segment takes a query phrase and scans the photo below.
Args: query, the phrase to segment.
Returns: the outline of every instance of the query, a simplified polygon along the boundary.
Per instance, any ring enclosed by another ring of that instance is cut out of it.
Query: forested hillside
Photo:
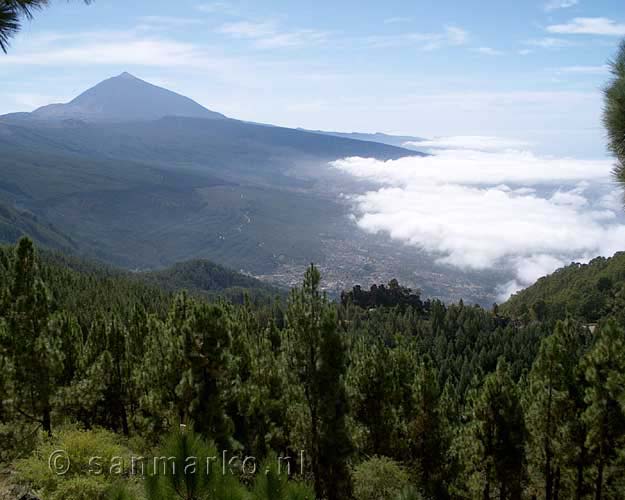
[[[75,251],[77,245],[72,239],[65,235],[52,225],[26,210],[20,210],[9,205],[0,202],[0,243],[16,242],[20,237],[27,235],[34,239],[37,243],[45,247],[57,249],[62,249],[66,251]]]
[[[393,282],[366,292],[355,288],[340,304],[329,301],[319,290],[321,276],[313,266],[286,301],[234,304],[162,289],[158,280],[148,284],[120,271],[93,269],[91,264],[60,256],[39,258],[30,241],[22,239],[16,248],[0,252],[0,465],[9,474],[0,479],[1,494],[12,499],[28,492],[40,499],[299,499],[421,499],[622,498],[625,477],[620,461],[625,451],[625,335],[622,315],[601,317],[595,333],[573,319],[543,322],[529,316],[515,319],[478,307],[427,300]],[[260,475],[238,466],[212,474],[200,469],[175,475],[157,467],[136,471],[129,457],[168,457],[181,466],[190,455],[204,457],[250,457],[263,464]],[[172,273],[180,283],[196,282],[185,266]],[[280,457],[290,457],[290,474],[280,473]],[[108,467],[116,455],[125,458],[117,467]],[[89,457],[99,456],[95,474]],[[58,466],[57,450],[65,452]]]
[[[286,291],[268,285],[252,277],[238,273],[209,261],[199,260],[182,262],[158,271],[132,272],[112,267],[102,263],[66,254],[57,251],[41,250],[40,255],[40,270],[55,297],[64,301],[72,301],[78,304],[102,303],[93,293],[107,292],[110,300],[114,298],[115,302],[110,304],[110,308],[127,307],[135,302],[126,300],[130,297],[143,297],[143,301],[150,297],[166,297],[183,290],[195,295],[215,299],[221,298],[241,304],[245,300],[270,302],[277,296],[286,296]],[[0,251],[8,252],[10,247],[0,247]],[[63,302],[61,307],[65,308],[68,302]],[[110,293],[111,290],[120,292]]]
[[[619,252],[610,258],[598,257],[586,264],[574,263],[538,280],[535,284],[511,297],[500,309],[506,313],[515,317],[532,317],[538,319],[563,319],[568,315],[590,323],[596,322],[605,316],[622,314],[625,307],[625,252]]]

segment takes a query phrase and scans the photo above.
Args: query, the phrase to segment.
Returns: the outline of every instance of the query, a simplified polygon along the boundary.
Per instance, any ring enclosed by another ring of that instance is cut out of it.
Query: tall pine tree
[[[350,497],[351,487],[347,466],[347,461],[352,452],[352,445],[346,422],[348,410],[345,382],[347,367],[347,356],[345,343],[338,329],[336,312],[319,289],[320,273],[312,264],[306,272],[302,288],[294,290],[291,295],[287,314],[289,341],[289,355],[296,382],[301,385],[308,413],[308,424],[310,439],[310,458],[316,497],[337,500]]]

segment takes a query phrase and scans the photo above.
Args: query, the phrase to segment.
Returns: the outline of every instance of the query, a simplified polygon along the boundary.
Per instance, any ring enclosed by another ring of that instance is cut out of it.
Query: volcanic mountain
[[[428,294],[454,298],[449,282],[457,288],[475,290],[474,300],[484,302],[483,293],[472,277],[456,276],[441,281],[440,275],[450,272],[415,250],[389,244],[387,237],[372,238],[353,224],[351,200],[342,194],[369,188],[332,167],[333,160],[355,156],[388,161],[421,153],[371,140],[366,136],[343,137],[242,121],[211,111],[190,99],[124,73],[97,84],[68,103],[45,106],[33,112],[0,116],[0,212],[0,241],[13,242],[19,234],[30,233],[39,243],[131,269],[153,269],[192,259],[207,259],[287,286],[298,281],[310,261],[324,268],[328,287],[339,290],[356,282],[384,281],[393,277]]]
[[[224,115],[207,109],[191,99],[166,89],[148,83],[128,73],[124,72],[118,76],[107,79],[84,92],[67,104],[52,104],[39,108],[32,113],[33,117],[41,119],[77,119],[89,122],[102,121],[116,122],[149,120],[153,120],[167,116],[175,116],[212,119],[224,119]]]

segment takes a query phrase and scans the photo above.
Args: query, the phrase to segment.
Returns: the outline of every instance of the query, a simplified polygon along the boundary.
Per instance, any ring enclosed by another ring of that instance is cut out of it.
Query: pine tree
[[[292,292],[287,313],[291,367],[297,383],[301,385],[308,412],[310,443],[310,459],[316,496],[333,500],[349,497],[351,488],[347,471],[347,460],[352,451],[351,441],[346,425],[348,409],[344,380],[347,368],[346,346],[337,328],[336,312],[319,290],[320,273],[312,264],[305,274],[303,287]]]
[[[619,182],[625,186],[625,40],[621,44],[616,59],[611,63],[612,80],[605,91],[604,123],[608,132],[610,149],[617,159],[617,165],[615,169],[615,174]]]
[[[487,500],[498,498],[502,500],[520,500],[521,496],[524,467],[524,437],[525,433],[523,413],[517,388],[510,376],[508,366],[505,362],[500,361],[495,372],[487,375],[480,389],[470,396],[470,418],[461,448],[461,453],[464,457],[466,470],[469,476],[468,483],[476,498]]]
[[[52,399],[56,389],[56,379],[63,367],[63,357],[60,340],[54,336],[49,326],[50,306],[49,292],[38,276],[38,265],[32,241],[23,237],[17,244],[13,261],[12,278],[10,289],[11,306],[8,316],[9,342],[9,353],[14,370],[17,411],[29,420],[40,423],[45,431],[51,434],[52,428],[51,416],[52,410]]]
[[[594,499],[614,498],[605,486],[617,480],[621,482],[620,489],[624,486],[622,477],[618,475],[617,468],[619,457],[625,450],[625,331],[617,325],[616,321],[610,319],[600,328],[595,344],[582,362],[587,382],[585,400],[588,406],[583,415],[583,419],[588,428],[587,444],[591,453],[595,468],[594,477]]]
[[[446,498],[445,475],[446,458],[449,450],[451,436],[447,420],[447,416],[443,411],[441,393],[431,359],[427,356],[419,366],[413,388],[413,402],[414,414],[408,423],[408,434],[413,460],[416,466],[418,481],[425,492],[436,498]]]
[[[525,396],[526,418],[528,430],[528,453],[533,474],[543,479],[543,484],[539,488],[544,492],[540,497],[551,500],[565,495],[562,478],[571,458],[584,452],[576,448],[581,444],[574,436],[579,431],[576,420],[578,416],[575,393],[578,383],[576,372],[578,361],[584,349],[583,332],[570,320],[557,323],[553,334],[543,340],[529,376],[529,382]]]
[[[144,340],[144,354],[141,362],[136,365],[133,375],[134,385],[137,389],[139,409],[143,427],[150,433],[160,435],[169,425],[175,426],[186,422],[186,411],[184,403],[176,390],[181,378],[180,374],[183,369],[184,345],[183,327],[184,322],[177,319],[181,312],[187,310],[188,297],[181,294],[176,297],[166,323],[153,316],[147,317],[147,328],[149,335]]]
[[[133,393],[132,384],[132,368],[129,357],[129,339],[128,332],[121,320],[115,317],[107,318],[102,317],[93,322],[84,346],[70,350],[70,359],[79,359],[72,384],[63,391],[63,401],[66,410],[73,411],[79,420],[88,427],[99,425],[122,431],[127,437],[130,432],[128,410]],[[61,320],[57,327],[66,343],[79,334],[71,331],[71,325]]]
[[[400,459],[401,450],[396,445],[394,437],[397,429],[397,421],[400,413],[396,407],[396,391],[397,385],[393,384],[393,370],[394,366],[391,362],[392,351],[380,341],[370,343],[359,337],[352,350],[349,377],[354,418],[365,428],[366,435],[365,448],[361,451],[370,456],[385,456]],[[400,441],[406,442],[404,435]]]
[[[224,450],[229,449],[232,434],[231,423],[225,413],[222,383],[227,365],[228,352],[231,342],[229,320],[223,307],[218,305],[196,304],[189,317],[184,339],[184,372],[176,390],[185,405],[185,410],[196,432],[214,441]]]

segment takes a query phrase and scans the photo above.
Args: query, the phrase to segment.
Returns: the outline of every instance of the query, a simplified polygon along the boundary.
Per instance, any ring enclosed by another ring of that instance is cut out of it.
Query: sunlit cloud
[[[528,40],[524,43],[530,46],[548,49],[560,49],[576,45],[572,42],[561,38],[546,37],[544,38],[534,39]]]
[[[501,137],[487,136],[453,136],[451,137],[442,137],[416,142],[406,143],[410,146],[426,149],[436,150],[440,149],[449,150],[455,150],[494,151],[499,151],[509,149],[517,149],[529,146],[529,142],[520,140]]]
[[[617,36],[621,36],[625,35],[625,24],[619,23],[609,18],[601,17],[581,17],[572,19],[569,23],[552,25],[546,27],[548,32],[560,34],[577,34],[594,35]]]
[[[89,65],[124,65],[190,67],[198,67],[210,64],[210,57],[202,48],[194,44],[182,42],[158,36],[140,35],[134,30],[114,32],[87,32],[56,34],[48,33],[39,38],[32,38],[22,45],[19,51],[0,58],[0,65],[38,65],[45,66],[82,64]]]
[[[195,6],[197,10],[209,14],[223,14],[233,16],[239,15],[240,11],[238,7],[230,3],[218,1],[216,2],[203,3]]]
[[[293,47],[311,45],[317,45],[326,41],[329,35],[325,32],[311,29],[283,30],[274,22],[261,22],[239,21],[240,22],[226,23],[218,28],[216,32],[238,39],[246,39],[251,40],[256,48],[263,49],[272,49]]]
[[[569,8],[575,6],[579,4],[579,0],[551,0],[546,3],[544,7],[545,11],[550,12],[556,10]]]
[[[410,17],[397,16],[395,17],[391,17],[384,20],[384,24],[398,24],[403,23],[410,22],[414,19]]]
[[[205,21],[201,19],[193,18],[169,16],[144,16],[139,18],[140,26],[147,28],[178,28],[201,25],[205,23]]]
[[[366,47],[382,49],[387,48],[395,48],[409,46],[416,46],[423,50],[428,51],[448,47],[465,45],[469,39],[469,33],[464,29],[454,26],[446,26],[443,31],[430,33],[412,32],[387,35],[376,35],[365,37],[361,41]]]
[[[528,151],[509,149],[523,145],[522,141],[492,138],[462,137],[429,142],[438,147],[446,144],[456,149],[440,150],[434,156],[405,158],[387,162],[362,158],[346,158],[333,163],[334,167],[357,178],[378,184],[380,188],[352,196],[357,223],[364,231],[388,233],[391,238],[430,252],[440,263],[473,270],[508,269],[515,277],[508,283],[501,283],[501,297],[530,284],[536,279],[572,261],[587,260],[597,255],[610,255],[625,248],[625,227],[615,209],[616,187],[610,184],[611,162],[538,156]]]
[[[594,66],[568,66],[559,68],[558,71],[560,73],[579,74],[584,75],[602,75],[606,74],[610,71],[610,67],[607,65],[598,65]]]
[[[493,47],[477,47],[479,48],[471,49],[474,51],[484,55],[491,56],[499,56],[504,54],[504,52],[500,50],[492,48]]]

